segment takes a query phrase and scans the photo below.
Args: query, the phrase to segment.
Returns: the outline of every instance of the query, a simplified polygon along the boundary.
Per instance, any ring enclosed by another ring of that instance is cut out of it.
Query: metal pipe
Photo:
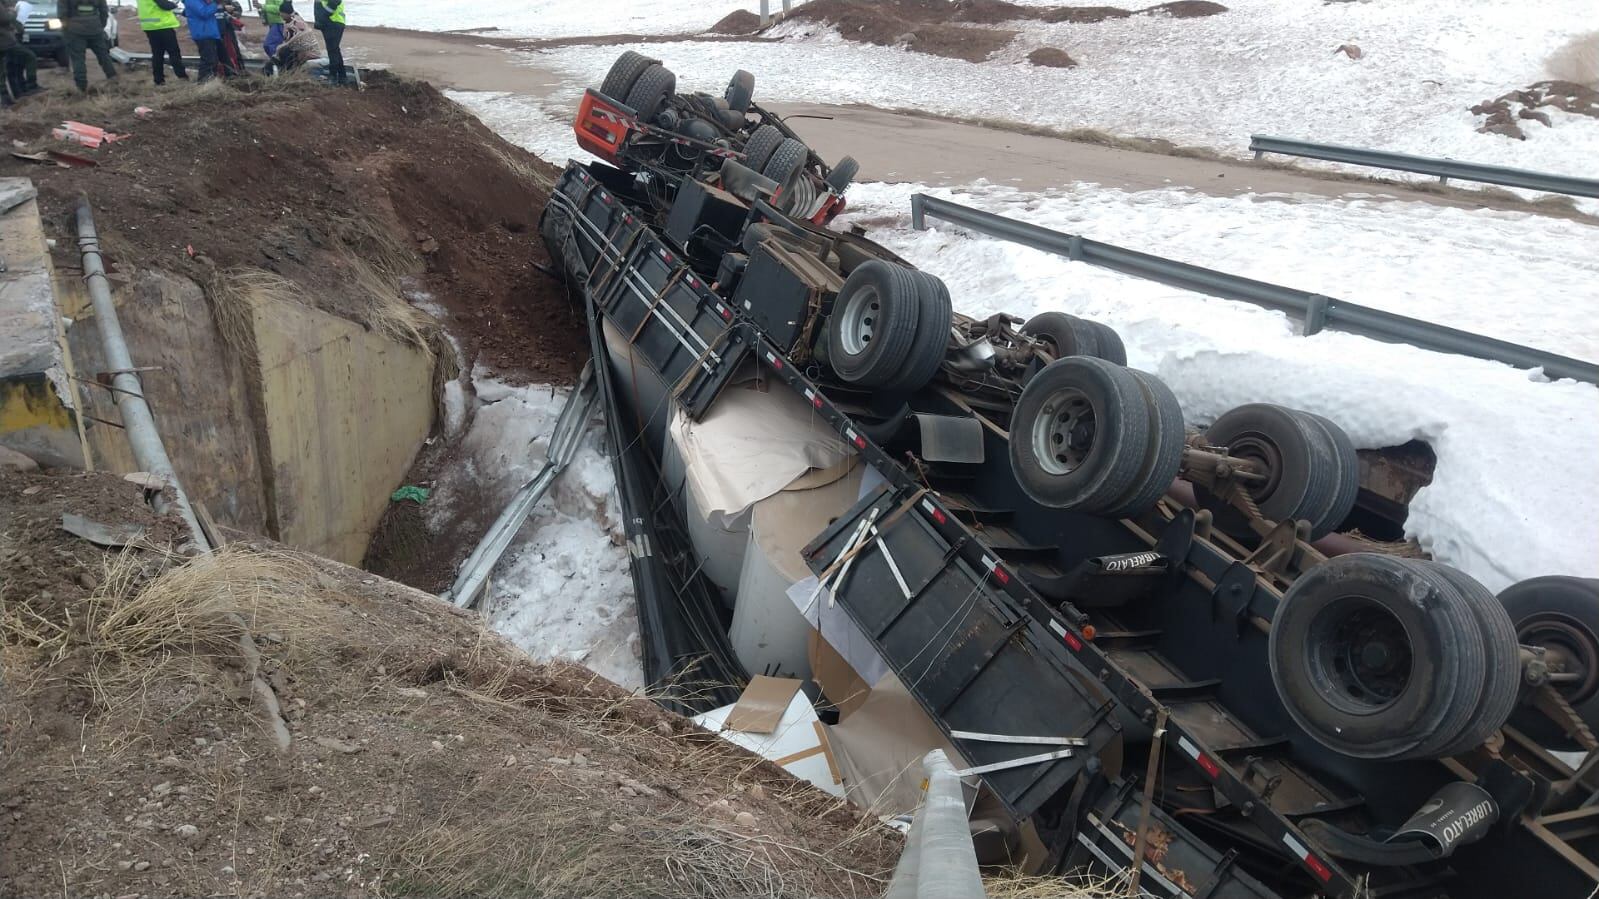
[[[76,215],[78,238],[86,286],[94,309],[106,362],[112,376],[113,393],[134,458],[142,470],[161,477],[172,492],[171,504],[189,527],[195,545],[207,553],[211,549],[167,453],[142,388],[142,383],[127,347],[112,297],[89,204],[85,199],[79,203]],[[164,515],[169,505],[165,491],[156,494],[152,504]]]

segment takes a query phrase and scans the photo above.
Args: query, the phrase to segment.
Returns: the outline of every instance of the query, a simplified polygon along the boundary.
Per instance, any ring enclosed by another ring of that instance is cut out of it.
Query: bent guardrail
[[[1436,351],[1501,362],[1523,369],[1542,369],[1550,379],[1564,378],[1599,384],[1599,364],[1589,362],[1313,293],[1234,275],[1053,230],[923,194],[912,195],[912,227],[925,231],[927,216],[1026,246],[1171,286],[1228,299],[1239,300],[1290,314],[1302,319],[1304,336],[1331,329]]]
[[[1509,167],[1435,158],[1253,134],[1249,148],[1257,160],[1267,153],[1272,153],[1436,176],[1444,184],[1450,179],[1471,181],[1599,199],[1599,180],[1537,172]]]

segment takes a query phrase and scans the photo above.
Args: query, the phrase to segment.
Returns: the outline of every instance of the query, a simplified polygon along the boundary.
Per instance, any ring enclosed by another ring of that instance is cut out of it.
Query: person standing
[[[6,54],[7,76],[12,77],[13,69],[22,94],[31,94],[41,91],[37,76],[37,55],[27,46],[25,27],[26,23],[32,15],[33,5],[29,0],[18,0],[13,5],[15,13],[15,31],[18,45]]]
[[[216,3],[206,0],[184,0],[184,11],[191,37],[195,42],[200,58],[199,82],[204,83],[216,76],[219,60],[221,37],[220,25],[217,18],[218,10]]]
[[[282,44],[284,39],[281,8],[283,0],[263,0],[261,7],[261,17],[267,29],[263,45],[263,51],[268,58],[275,57],[278,49]]]
[[[177,36],[179,24],[176,12],[178,5],[177,0],[138,0],[138,12],[140,25],[146,36],[151,50],[151,64],[155,85],[164,85],[166,64],[169,58],[176,78],[189,80],[183,60]]]
[[[333,83],[341,85],[346,83],[346,79],[341,44],[346,22],[346,14],[343,0],[314,0],[315,28],[322,32],[330,65],[330,72]]]
[[[104,32],[109,16],[106,0],[58,0],[57,15],[62,22],[63,41],[67,50],[75,83],[80,92],[86,92],[88,88],[86,52],[92,50],[107,80],[115,80],[117,76],[115,64],[110,54],[110,43]]]

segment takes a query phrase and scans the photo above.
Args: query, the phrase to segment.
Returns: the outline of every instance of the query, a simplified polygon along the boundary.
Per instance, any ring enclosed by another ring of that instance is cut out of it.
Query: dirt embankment
[[[1550,80],[1535,83],[1524,89],[1511,91],[1497,98],[1483,101],[1469,109],[1473,114],[1484,117],[1477,129],[1480,133],[1491,133],[1522,140],[1526,139],[1524,128],[1535,122],[1546,127],[1553,127],[1554,121],[1547,110],[1552,109],[1599,119],[1599,90],[1572,81]]]
[[[537,666],[468,616],[432,598],[346,567],[264,546],[231,546],[213,558],[187,562],[169,549],[182,526],[151,514],[132,485],[110,473],[0,473],[0,616],[5,692],[0,719],[0,895],[315,897],[546,895],[876,895],[898,852],[897,838],[785,772],[573,666]],[[101,549],[60,529],[66,512],[147,529],[145,541],[126,551]],[[266,689],[280,705],[289,746],[283,749],[258,693]],[[239,645],[246,632],[260,654],[256,662]]]
[[[84,99],[59,91],[19,104],[0,125],[0,135],[29,149],[70,149],[96,161],[95,167],[63,168],[0,157],[0,174],[31,177],[38,183],[44,214],[63,223],[80,196],[88,196],[112,263],[124,274],[138,267],[167,269],[213,286],[220,275],[252,269],[285,278],[307,302],[372,327],[387,327],[395,309],[371,298],[372,289],[398,283],[415,296],[424,292],[447,311],[445,325],[462,342],[467,364],[479,361],[516,379],[569,382],[587,355],[581,322],[559,284],[535,267],[546,258],[535,228],[554,170],[531,155],[505,142],[427,84],[377,76],[364,91],[328,91],[303,79],[251,80],[198,88],[181,83],[157,90],[135,75]],[[72,148],[50,138],[50,129],[69,118],[130,136],[95,150]],[[75,265],[64,242],[61,262]]]
[[[883,46],[903,46],[913,51],[976,62],[982,61],[1010,43],[1019,32],[992,26],[1026,21],[1091,23],[1140,15],[1158,15],[1176,18],[1195,18],[1227,12],[1226,6],[1206,0],[1177,0],[1137,10],[1106,6],[1023,6],[1001,0],[811,0],[791,13],[791,19],[824,23],[837,29],[846,39]],[[735,13],[712,28],[731,34],[748,27],[748,18],[735,19]],[[1050,53],[1041,60],[1028,59],[1036,65],[1062,66],[1059,58]],[[1042,48],[1064,55],[1058,48]]]

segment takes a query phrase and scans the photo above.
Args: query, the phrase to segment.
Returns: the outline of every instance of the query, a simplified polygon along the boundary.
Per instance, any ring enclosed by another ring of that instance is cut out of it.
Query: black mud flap
[[[1144,861],[1139,885],[1141,894],[1171,899],[1202,896],[1208,899],[1280,899],[1276,893],[1236,866],[1234,855],[1218,852],[1186,829],[1165,812],[1152,805],[1145,821],[1140,790],[1132,779],[1115,782],[1102,800],[1085,816],[1067,860],[1070,867],[1082,866],[1093,874],[1120,875],[1128,872],[1133,862],[1139,826],[1146,830]]]
[[[1087,764],[1121,734],[1110,713],[1115,703],[1096,697],[1080,680],[1060,642],[998,587],[1008,576],[993,556],[982,568],[970,565],[927,517],[935,508],[914,492],[884,486],[867,496],[805,549],[807,563],[868,637],[908,689],[1015,817],[1028,816],[1081,773]]]
[[[688,265],[681,252],[662,241],[618,196],[612,170],[569,163],[549,200],[573,214],[572,236],[588,276],[580,286],[585,296],[624,337],[671,390],[691,418],[699,419],[750,353],[743,333],[731,327],[735,314]]]

